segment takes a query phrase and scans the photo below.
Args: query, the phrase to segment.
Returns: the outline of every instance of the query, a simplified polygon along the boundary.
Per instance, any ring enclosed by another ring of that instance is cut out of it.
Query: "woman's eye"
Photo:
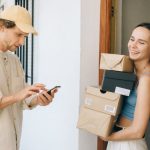
[[[134,41],[135,40],[131,38],[130,41]]]
[[[146,44],[143,42],[139,41],[140,44]]]

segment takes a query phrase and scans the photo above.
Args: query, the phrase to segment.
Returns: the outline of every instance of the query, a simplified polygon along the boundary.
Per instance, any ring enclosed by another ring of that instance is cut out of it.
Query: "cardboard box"
[[[98,136],[100,136],[105,137],[111,134],[113,126],[114,126],[115,118],[116,117],[107,114],[96,111],[83,107],[82,107],[80,111],[79,118],[77,125],[77,128],[82,129]]]
[[[119,94],[106,91],[108,92],[105,92],[105,93],[100,90],[102,88],[98,87],[94,87],[90,86],[86,88],[86,91],[84,105],[85,107],[91,109],[98,111],[115,116],[119,114],[120,112],[120,111],[122,104],[122,96]]]
[[[101,53],[100,64],[100,69],[109,70],[121,71],[128,72],[132,72],[134,71],[134,67],[133,62],[129,57],[130,56],[115,54]]]
[[[133,73],[122,72],[109,70],[105,70],[102,83],[102,90],[107,91],[114,92],[122,95],[129,96],[130,92],[133,88],[135,84],[136,80],[136,75]]]

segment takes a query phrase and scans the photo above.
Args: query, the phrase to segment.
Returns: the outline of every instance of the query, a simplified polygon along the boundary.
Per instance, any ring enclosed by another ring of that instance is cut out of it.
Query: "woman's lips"
[[[130,50],[128,51],[132,54],[136,54],[141,53],[137,50]]]

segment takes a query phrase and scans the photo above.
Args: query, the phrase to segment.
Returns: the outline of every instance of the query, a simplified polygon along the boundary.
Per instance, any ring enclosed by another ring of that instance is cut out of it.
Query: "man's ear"
[[[6,28],[2,25],[0,25],[0,30],[1,32],[5,30],[3,29]]]

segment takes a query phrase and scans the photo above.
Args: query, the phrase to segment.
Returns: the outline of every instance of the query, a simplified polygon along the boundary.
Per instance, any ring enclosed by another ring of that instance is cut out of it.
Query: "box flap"
[[[120,98],[120,94],[109,92],[107,91],[103,92],[105,91],[101,91],[101,87],[97,87],[89,86],[86,88],[86,92],[93,95],[104,98],[105,99],[109,99],[107,100],[113,101],[118,99],[119,96]]]
[[[111,68],[109,69],[113,68],[119,64],[120,64],[120,62],[125,58],[123,57],[128,57],[128,56],[116,54],[112,54],[102,53],[101,56],[100,69],[101,67],[101,65],[104,64],[107,66],[109,67],[107,68]]]

